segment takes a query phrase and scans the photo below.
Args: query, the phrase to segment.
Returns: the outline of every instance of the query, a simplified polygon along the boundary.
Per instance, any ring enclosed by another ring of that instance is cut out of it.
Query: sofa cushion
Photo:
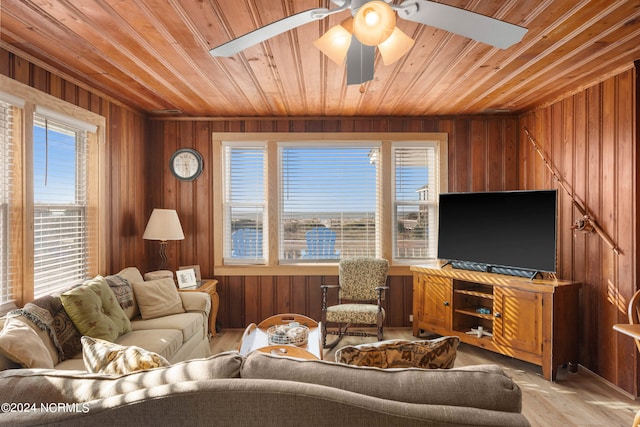
[[[60,296],[64,308],[82,335],[113,341],[119,336],[131,330],[131,323],[118,303],[115,295],[103,277],[99,276],[80,286],[65,292]]]
[[[200,313],[182,313],[146,320],[139,318],[131,321],[132,331],[143,330],[168,329],[178,329],[182,334],[182,342],[185,342],[191,338],[194,334],[198,333],[202,334],[203,329],[205,326],[205,317]]]
[[[10,317],[5,323],[3,328],[0,332],[0,353],[9,359],[27,368],[53,368],[54,364],[51,354],[34,328],[29,325],[20,317]]]
[[[150,281],[133,283],[133,286],[142,319],[152,319],[173,314],[184,313],[184,309],[182,305],[182,301],[172,279],[167,278]]]
[[[153,368],[164,367],[171,365],[166,359],[156,353],[148,351],[136,346],[124,346],[107,341],[82,336],[83,352],[83,358],[85,366],[88,372],[93,373],[120,374],[125,374]]]
[[[460,341],[459,337],[442,337],[432,340],[413,341],[405,340],[391,340],[374,343],[343,347],[335,353],[335,362],[352,365],[385,368],[417,367],[426,369],[453,368],[456,357],[456,351]]]
[[[157,329],[155,330],[143,330],[133,331],[119,337],[115,343],[125,346],[137,346],[160,355],[166,359],[171,360],[173,355],[179,350],[183,343],[182,334],[178,329]]]
[[[130,285],[137,282],[141,282],[144,280],[138,268],[134,267],[127,267],[120,271],[116,275],[121,277],[128,281]],[[132,319],[140,314],[139,310],[135,296],[135,293],[132,293],[133,306],[128,308],[124,309],[125,313],[129,319]]]
[[[260,352],[252,352],[246,359],[242,366],[241,377],[257,379],[274,379],[319,384],[390,400],[420,404],[463,406],[507,412],[521,412],[521,389],[497,365],[482,365],[444,370],[415,368],[397,369],[385,369],[347,365],[318,360],[305,360],[273,355]]]
[[[198,359],[177,363],[169,367],[152,369],[147,371],[123,375],[94,374],[81,372],[39,369],[31,370],[20,369],[0,372],[0,402],[26,402],[37,404],[50,402],[63,403],[72,403],[85,402],[123,394],[164,384],[173,384],[190,381],[224,378],[238,378],[243,358],[236,352],[229,352],[203,359]]]

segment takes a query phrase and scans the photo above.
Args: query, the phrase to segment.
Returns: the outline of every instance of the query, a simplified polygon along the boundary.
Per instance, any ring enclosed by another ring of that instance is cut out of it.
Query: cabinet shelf
[[[462,314],[482,319],[493,320],[493,314],[486,314],[478,313],[475,309],[482,308],[487,308],[485,307],[477,306],[479,307],[469,307],[459,308],[454,310],[456,314],[457,313]]]
[[[488,293],[481,291],[472,290],[464,289],[457,289],[453,291],[456,292],[454,293],[472,296],[480,298],[488,299],[492,300],[494,299],[494,295],[492,293]]]

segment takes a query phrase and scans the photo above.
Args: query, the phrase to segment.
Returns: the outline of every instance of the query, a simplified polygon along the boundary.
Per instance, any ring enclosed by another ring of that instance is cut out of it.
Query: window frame
[[[33,259],[34,237],[33,164],[34,112],[43,113],[63,120],[70,124],[92,130],[87,133],[87,164],[91,172],[87,177],[86,190],[90,198],[88,202],[89,220],[89,259],[87,267],[87,277],[95,276],[106,268],[106,232],[105,227],[107,214],[105,210],[106,192],[106,167],[105,142],[106,118],[93,112],[55,97],[3,75],[0,75],[1,98],[14,105],[17,101],[21,102],[19,123],[15,124],[16,138],[15,144],[21,147],[20,160],[18,166],[19,192],[14,221],[20,230],[12,242],[13,246],[10,250],[16,262],[15,282],[12,287],[16,304],[20,306],[34,298],[34,264]]]
[[[278,243],[280,230],[280,211],[279,192],[280,184],[278,143],[289,144],[293,142],[305,143],[326,141],[358,143],[362,141],[375,141],[381,143],[381,175],[383,182],[380,188],[380,210],[386,213],[381,220],[381,256],[391,262],[390,275],[410,275],[409,265],[420,262],[394,262],[393,245],[393,184],[392,145],[396,143],[409,144],[422,144],[428,141],[437,143],[439,158],[439,192],[446,192],[448,188],[448,134],[444,132],[395,132],[383,133],[373,132],[353,133],[349,132],[339,133],[262,133],[212,132],[214,173],[212,177],[214,218],[218,219],[213,221],[214,267],[217,275],[231,276],[242,275],[253,275],[257,276],[270,275],[314,275],[337,274],[337,263],[312,263],[280,264]],[[264,237],[267,256],[265,265],[235,265],[225,264],[223,243],[224,235],[223,176],[225,172],[222,153],[223,142],[246,142],[249,141],[264,141],[267,145],[266,173],[267,233]]]

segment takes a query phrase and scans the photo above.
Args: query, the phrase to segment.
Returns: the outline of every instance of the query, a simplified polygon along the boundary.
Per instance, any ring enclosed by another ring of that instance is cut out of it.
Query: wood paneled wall
[[[144,115],[129,108],[120,103],[107,99],[95,91],[38,65],[38,61],[28,59],[16,53],[0,48],[0,73],[48,94],[106,117],[107,127],[106,132],[107,210],[107,269],[104,273],[116,272],[125,266],[145,264],[144,242],[141,238],[148,215],[144,201],[145,193],[144,189],[145,181],[144,143],[146,134],[146,119]]]
[[[218,286],[221,302],[219,318],[224,327],[240,328],[279,312],[296,312],[320,318],[320,283],[337,283],[337,276],[249,276],[219,277],[213,270],[213,244],[210,230],[217,218],[213,218],[210,161],[213,132],[447,132],[449,136],[449,191],[507,190],[518,188],[518,139],[517,118],[474,117],[470,118],[361,118],[283,119],[187,121],[181,120],[151,120],[147,154],[147,167],[151,172],[147,177],[148,213],[155,207],[178,209],[185,233],[185,241],[169,242],[167,253],[172,266],[200,264],[203,277],[216,277],[220,281]],[[412,311],[412,276],[394,276],[389,279],[390,293],[387,302],[387,326],[410,326],[409,317]],[[183,147],[193,148],[201,152],[205,160],[205,169],[202,176],[192,183],[180,182],[171,175],[167,167],[170,156],[177,149]],[[150,257],[147,268],[151,269],[158,258]]]
[[[177,208],[187,237],[182,243],[170,242],[168,252],[171,265],[200,264],[204,276],[212,277],[213,245],[209,231],[216,220],[211,207],[211,132],[449,132],[449,191],[466,191],[556,188],[556,184],[522,132],[524,126],[528,127],[580,201],[623,251],[617,256],[595,235],[571,231],[578,214],[568,196],[560,192],[558,277],[584,282],[580,302],[580,363],[630,393],[639,395],[639,359],[633,341],[612,331],[611,324],[626,321],[626,303],[637,287],[638,152],[637,124],[639,117],[636,70],[630,70],[556,103],[525,114],[521,117],[357,118],[164,121],[146,119],[144,115],[23,55],[0,48],[0,73],[54,96],[102,115],[107,119],[107,151],[108,211],[107,274],[133,264],[145,271],[153,269],[157,262],[157,242],[144,242],[141,237],[152,207]],[[319,318],[319,283],[335,283],[338,277],[302,276],[220,277],[221,308],[219,317],[225,327],[241,327],[277,312],[293,311]],[[180,183],[170,175],[167,166],[170,155],[179,147],[194,147],[205,156],[205,173],[193,183]],[[411,276],[390,277],[391,293],[388,302],[388,326],[407,326],[412,303]]]
[[[522,116],[520,126],[528,128],[575,197],[619,247],[622,253],[617,254],[595,233],[584,233],[572,230],[571,225],[582,216],[574,206],[569,195],[556,183],[524,134],[520,135],[519,187],[525,189],[559,188],[558,277],[582,282],[580,302],[580,364],[634,395],[638,395],[638,359],[636,347],[631,339],[612,330],[614,323],[627,323],[627,303],[638,287],[637,280],[638,154],[637,117],[638,111],[636,70],[631,69],[617,76],[544,108],[540,108]]]

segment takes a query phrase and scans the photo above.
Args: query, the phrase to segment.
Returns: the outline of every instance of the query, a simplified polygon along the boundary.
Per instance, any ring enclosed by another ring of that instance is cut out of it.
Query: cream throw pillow
[[[172,278],[165,278],[156,280],[133,283],[133,288],[142,318],[146,320],[185,312],[179,295],[174,282]]]
[[[148,351],[136,346],[123,346],[103,340],[83,336],[81,339],[83,348],[83,358],[85,366],[88,372],[92,373],[115,374],[125,374],[153,368],[170,366],[170,363],[163,357],[156,353]]]
[[[52,369],[54,365],[51,354],[35,330],[16,316],[6,320],[4,327],[0,333],[0,351],[4,356],[26,368],[39,368]]]

